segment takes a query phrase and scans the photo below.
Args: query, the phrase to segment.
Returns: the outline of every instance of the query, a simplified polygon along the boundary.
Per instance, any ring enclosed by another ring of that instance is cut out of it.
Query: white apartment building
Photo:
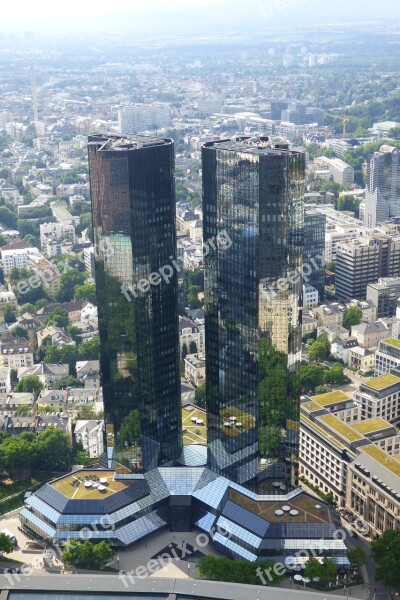
[[[205,381],[205,361],[204,356],[197,354],[190,354],[186,356],[184,361],[185,365],[185,379],[196,387]]]
[[[132,134],[137,133],[144,132],[148,130],[156,130],[170,127],[171,123],[171,107],[167,104],[159,102],[151,104],[135,104],[131,106],[121,107],[118,111],[118,128],[120,133]]]
[[[360,417],[362,420],[367,419],[380,418],[392,423],[396,424],[400,423],[400,377],[393,374],[388,374],[365,381],[353,395],[354,401],[360,408]]]
[[[17,337],[0,340],[0,367],[9,368],[13,370],[17,370],[23,367],[31,366],[34,361],[33,352],[32,348],[25,338]]]
[[[337,158],[318,157],[315,162],[319,168],[320,165],[322,169],[328,170],[331,174],[335,182],[341,185],[352,185],[354,182],[354,168],[349,165],[342,160]]]
[[[11,290],[7,290],[4,286],[0,284],[0,308],[6,304],[10,304],[15,307],[17,307],[18,303],[15,295],[13,291]]]
[[[81,443],[84,449],[91,458],[97,458],[101,456],[104,450],[103,439],[104,425],[104,421],[88,420],[78,420],[76,423],[74,435],[77,443]]]
[[[379,343],[378,349],[376,353],[375,362],[375,373],[378,377],[380,375],[389,374],[394,369],[400,368],[400,340],[389,337]]]
[[[62,253],[56,251],[56,254],[52,253],[53,246],[59,247],[61,248],[60,244],[54,244],[54,242],[60,242],[63,240],[68,240],[75,244],[75,226],[71,224],[57,223],[46,223],[40,225],[40,241],[42,250],[46,252],[49,257]],[[50,249],[51,254],[48,253]]]
[[[319,301],[319,294],[317,289],[310,285],[304,285],[303,288],[303,307],[313,307],[318,305]]]
[[[193,341],[196,345],[197,352],[203,356],[205,350],[204,333],[204,325],[199,325],[188,319],[179,315],[179,332],[180,348],[182,353],[183,346],[186,345],[187,351],[190,352],[190,346]]]
[[[14,268],[20,269],[26,267],[31,258],[34,257],[40,258],[42,256],[37,248],[29,247],[27,248],[4,250],[1,251],[1,265],[3,269],[5,275],[8,275],[10,271]]]

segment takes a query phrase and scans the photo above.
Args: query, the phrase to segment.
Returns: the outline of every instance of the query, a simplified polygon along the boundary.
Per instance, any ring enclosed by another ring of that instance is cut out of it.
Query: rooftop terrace
[[[316,499],[304,494],[298,496],[292,500],[287,502],[278,502],[274,501],[264,502],[257,502],[245,496],[234,490],[230,490],[229,497],[231,501],[270,522],[275,523],[325,523],[330,522],[330,518],[328,509],[326,505]],[[282,505],[286,505],[292,510],[298,511],[298,515],[292,517],[288,511],[280,516],[275,515],[275,510],[281,510]]]
[[[66,476],[51,483],[52,487],[69,499],[80,500],[100,500],[122,490],[136,482],[134,481],[114,481],[114,471],[105,471],[90,470],[86,471],[79,471]],[[89,488],[88,482],[93,482]],[[103,489],[98,487],[99,485],[103,485]],[[104,480],[103,484],[99,482]]]

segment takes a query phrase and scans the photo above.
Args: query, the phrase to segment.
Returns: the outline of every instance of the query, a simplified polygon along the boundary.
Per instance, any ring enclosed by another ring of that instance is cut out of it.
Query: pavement
[[[0,531],[7,529],[17,538],[17,547],[12,553],[5,555],[12,560],[18,561],[28,566],[32,573],[43,573],[48,571],[44,568],[43,557],[45,553],[45,544],[43,541],[43,550],[34,550],[27,548],[27,544],[34,542],[17,528],[20,526],[19,515],[20,508],[0,517]],[[19,565],[9,565],[11,569]],[[58,562],[58,566],[61,567],[61,562]]]

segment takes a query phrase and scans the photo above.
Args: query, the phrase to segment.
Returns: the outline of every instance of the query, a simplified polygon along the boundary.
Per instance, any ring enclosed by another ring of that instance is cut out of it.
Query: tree
[[[44,387],[42,383],[37,375],[28,375],[27,377],[20,379],[14,390],[17,392],[33,393],[37,395],[42,391]]]
[[[79,360],[98,360],[100,352],[100,341],[98,337],[95,337],[90,340],[83,342],[79,348],[78,353],[79,351]]]
[[[45,352],[44,358],[44,362],[48,364],[65,363],[69,364],[69,374],[76,376],[75,368],[76,362],[80,359],[79,352],[79,348],[74,345],[67,345],[60,347],[50,345],[46,347]]]
[[[64,302],[69,302],[73,299],[74,295],[74,288],[83,284],[87,278],[87,274],[78,271],[73,269],[70,269],[65,273],[61,276],[59,290],[57,296],[58,300]]]
[[[74,325],[68,325],[66,328],[66,332],[69,337],[78,344],[82,341],[82,336],[81,338],[82,333],[81,329]]]
[[[35,441],[35,454],[34,467],[43,470],[68,471],[72,465],[72,449],[70,445],[68,435],[59,429],[49,428],[39,434]]]
[[[351,327],[360,324],[362,317],[362,310],[356,306],[351,306],[346,309],[343,319],[343,327],[346,329],[351,330]]]
[[[318,362],[327,360],[329,356],[330,350],[330,346],[328,338],[326,334],[321,334],[315,341],[309,340],[307,350],[308,355],[311,361],[316,361]]]
[[[336,269],[336,265],[335,261],[328,261],[326,264],[326,270],[334,273]]]
[[[320,562],[314,557],[310,557],[306,564],[305,570],[304,573],[305,578],[307,578],[312,580],[316,578],[321,578],[322,574],[322,570],[323,568]]]
[[[336,577],[337,571],[337,567],[335,563],[332,559],[326,558],[325,558],[322,566],[320,578],[322,583],[326,584],[331,581]]]
[[[206,408],[206,384],[207,383],[203,382],[196,388],[195,393],[195,404],[200,407],[202,408]]]
[[[69,320],[68,311],[64,308],[60,307],[56,307],[50,314],[47,319],[46,324],[53,324],[59,327],[65,328],[69,324]]]
[[[18,324],[19,325],[14,326],[11,330],[10,329],[12,337],[22,337],[27,339],[28,335],[28,330],[24,327],[23,326]]]
[[[11,323],[15,322],[16,318],[15,306],[11,303],[7,303],[3,305],[2,310],[3,308],[4,319],[6,323]]]
[[[324,375],[324,379],[325,383],[339,385],[343,385],[349,382],[349,378],[345,374],[342,365],[339,363],[335,363],[330,369],[326,371]]]
[[[97,417],[93,407],[89,406],[85,406],[79,409],[79,417],[80,419],[89,420],[96,420]]]
[[[339,197],[338,204],[338,211],[347,211],[354,212],[357,219],[359,215],[359,207],[361,203],[360,199],[355,198],[351,195],[344,195]]]
[[[97,302],[96,291],[96,286],[92,284],[85,284],[81,285],[77,285],[74,290],[74,297],[73,299],[75,303],[82,300],[86,300],[94,304],[98,303]]]
[[[60,389],[74,388],[78,388],[82,387],[82,385],[79,379],[77,379],[70,375],[66,375],[58,381],[57,388]]]
[[[197,352],[197,347],[196,342],[192,340],[190,343],[189,349],[189,353],[192,354],[196,354]]]
[[[4,533],[0,533],[0,553],[3,554],[7,554],[11,553],[15,549],[15,545],[11,538],[11,537]]]
[[[95,544],[89,541],[80,542],[76,540],[72,540],[67,546],[63,552],[62,557],[62,561],[67,565],[77,567],[84,569],[90,569],[97,570],[113,557],[113,552],[110,546],[105,541]]]
[[[400,593],[400,531],[387,530],[377,539],[371,542],[372,557],[378,565],[375,573],[375,579],[380,582],[385,586]]]
[[[363,549],[359,547],[358,547],[348,551],[348,559],[350,560],[351,564],[359,568],[361,568],[366,562],[366,555]]]
[[[19,405],[17,408],[17,415],[20,416],[24,414],[29,414],[30,412],[30,408],[28,405],[22,404],[24,405]]]
[[[188,354],[188,351],[186,343],[185,342],[182,346],[181,356],[182,360],[183,362]]]
[[[323,383],[325,370],[323,367],[316,364],[308,363],[303,363],[301,367],[301,382],[302,388],[304,392],[313,391],[319,386]]]
[[[260,585],[260,573],[268,572],[268,577],[264,578],[263,585],[274,585],[282,580],[282,576],[277,575],[272,562],[249,562],[242,560],[235,560],[225,557],[217,557],[209,555],[201,558],[197,563],[200,576],[210,580],[256,585]]]
[[[16,218],[15,213],[5,206],[0,206],[0,222],[4,224],[13,229],[17,228],[16,227],[17,222]]]

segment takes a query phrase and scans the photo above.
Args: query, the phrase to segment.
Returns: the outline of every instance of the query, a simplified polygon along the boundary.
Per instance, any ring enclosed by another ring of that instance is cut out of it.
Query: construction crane
[[[350,121],[350,117],[344,115],[336,114],[330,114],[326,115],[334,119],[338,119],[342,121],[343,123],[343,128],[342,137],[345,138],[347,134],[346,127],[347,123]]]

